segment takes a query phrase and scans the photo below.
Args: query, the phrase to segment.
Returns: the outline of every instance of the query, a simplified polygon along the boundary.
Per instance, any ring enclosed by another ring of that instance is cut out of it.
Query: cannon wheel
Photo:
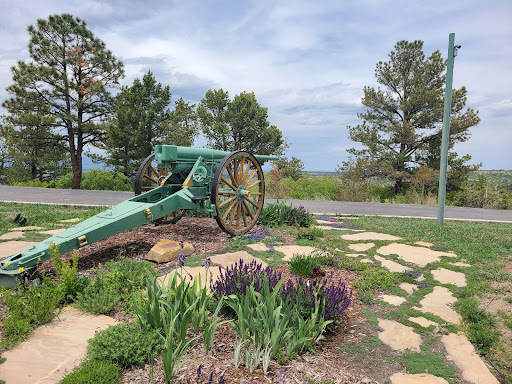
[[[139,168],[136,177],[134,187],[135,196],[145,192],[146,192],[160,186],[164,179],[168,174],[169,170],[161,168],[156,162],[154,152],[143,161],[143,162]],[[179,210],[163,217],[164,218],[154,221],[163,224],[173,224],[179,221],[185,214],[186,210]]]
[[[265,188],[263,172],[257,159],[250,153],[243,151],[237,151],[226,156],[218,166],[214,176],[212,187],[212,201],[215,205],[216,209],[216,214],[215,218],[221,229],[232,235],[240,235],[246,233],[256,224],[264,204],[264,196]]]

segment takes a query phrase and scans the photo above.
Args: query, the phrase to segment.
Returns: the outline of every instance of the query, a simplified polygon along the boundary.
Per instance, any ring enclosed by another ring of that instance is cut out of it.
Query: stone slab
[[[442,378],[429,374],[425,373],[417,374],[395,373],[390,378],[391,384],[448,384],[448,381]]]
[[[323,224],[330,225],[334,223],[335,223],[339,222],[335,219],[333,221],[318,219],[316,219],[317,224]]]
[[[228,267],[237,263],[241,260],[246,264],[250,263],[255,260],[258,264],[262,264],[265,268],[268,264],[264,261],[254,256],[245,251],[236,251],[238,252],[227,253],[214,256],[210,257],[212,263],[218,264],[223,267]]]
[[[352,230],[348,228],[342,228],[325,225],[314,225],[311,227],[323,230],[327,230],[344,231]]]
[[[24,226],[26,227],[21,227],[11,228],[10,231],[26,231],[39,230],[43,229],[42,227],[34,226]]]
[[[391,260],[388,260],[380,256],[376,255],[374,255],[375,260],[379,261],[383,267],[387,268],[389,271],[393,272],[397,272],[399,273],[404,271],[407,267]]]
[[[379,296],[379,299],[387,303],[395,306],[399,306],[407,300],[403,297],[393,295],[389,295],[383,294]]]
[[[379,339],[394,350],[406,350],[408,349],[416,352],[420,352],[421,339],[420,335],[416,334],[412,328],[392,320],[382,319],[378,319],[378,326],[384,330],[378,333]]]
[[[342,235],[341,237],[346,240],[351,240],[355,241],[362,240],[385,240],[392,241],[401,240],[401,238],[399,237],[387,234],[372,232],[366,232],[366,231],[362,233]]]
[[[454,266],[465,267],[471,267],[471,265],[463,262],[456,262],[452,263],[449,263]]]
[[[348,257],[354,258],[362,256],[366,256],[365,254],[361,254],[361,253],[356,254],[350,253],[351,254],[346,254],[347,258]]]
[[[268,251],[269,249],[269,247],[262,243],[254,243],[256,244],[251,244],[247,245],[247,247],[255,251]]]
[[[0,240],[10,240],[24,237],[24,232],[20,231],[12,231],[5,233],[0,236]]]
[[[146,259],[154,261],[158,263],[162,263],[172,261],[177,259],[181,255],[190,256],[194,251],[193,245],[185,241],[181,247],[180,242],[166,239],[163,239],[153,246],[146,256]]]
[[[443,336],[441,340],[448,354],[448,359],[453,360],[456,365],[462,372],[463,379],[471,383],[480,384],[499,384],[499,381],[492,375],[487,367],[476,353],[473,346],[463,334],[449,334]]]
[[[426,247],[431,247],[435,244],[433,244],[429,242],[422,241],[418,241],[414,243],[414,244]]]
[[[44,234],[48,234],[53,236],[54,235],[64,232],[67,229],[65,228],[58,228],[60,229],[55,229],[51,230],[41,231],[40,233]]]
[[[359,261],[361,261],[361,262],[370,264],[374,262],[373,260],[366,258]]]
[[[69,219],[61,220],[58,222],[65,223],[72,223],[79,222],[80,220],[80,218],[73,218]]]
[[[377,250],[378,253],[384,255],[389,255],[396,254],[405,261],[424,267],[428,264],[439,260],[441,256],[456,257],[456,255],[452,252],[441,252],[422,247],[396,243],[389,244],[382,247]]]
[[[410,295],[414,293],[418,288],[417,289],[417,285],[409,283],[405,283],[405,282],[399,285],[400,288],[404,290]]]
[[[42,383],[48,384],[60,382],[66,373],[71,371],[80,364],[85,355],[88,340],[93,337],[96,332],[116,323],[114,319],[104,315],[97,316],[85,313],[71,307],[65,307],[59,317],[46,324],[35,329],[28,339],[11,350],[4,352],[3,357],[7,359],[0,367],[0,378],[7,383],[25,384]]]
[[[36,244],[38,244],[37,242],[17,241],[8,241],[6,242],[1,242],[0,245],[0,259],[4,258],[11,255],[18,253]]]
[[[349,248],[357,252],[363,252],[368,250],[375,246],[375,243],[371,242],[369,243],[361,243],[349,244],[348,247]]]
[[[278,246],[274,247],[274,250],[284,253],[285,255],[282,260],[286,261],[290,261],[292,258],[294,254],[304,254],[308,255],[315,251],[317,249],[316,248],[309,246],[291,245],[288,245],[284,246]]]
[[[412,322],[414,322],[425,328],[427,328],[431,325],[437,326],[438,324],[421,316],[419,317],[410,317],[408,320]]]
[[[413,308],[425,313],[431,313],[438,316],[451,323],[456,324],[460,324],[460,316],[452,307],[457,300],[452,294],[450,290],[444,287],[435,286],[433,291],[425,296],[420,302],[421,308],[415,307]]]
[[[462,287],[466,286],[466,278],[464,273],[452,271],[444,268],[439,268],[431,271],[435,280],[436,280],[443,284],[453,284],[458,287]]]

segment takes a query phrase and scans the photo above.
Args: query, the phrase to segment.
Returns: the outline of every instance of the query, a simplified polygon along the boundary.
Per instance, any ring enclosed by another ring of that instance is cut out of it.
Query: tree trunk
[[[73,176],[72,189],[80,189],[81,185],[82,173],[82,160],[81,153],[71,153],[71,161]]]
[[[397,195],[401,193],[402,192],[403,184],[403,179],[401,178],[397,178],[395,182],[394,191],[395,195]]]

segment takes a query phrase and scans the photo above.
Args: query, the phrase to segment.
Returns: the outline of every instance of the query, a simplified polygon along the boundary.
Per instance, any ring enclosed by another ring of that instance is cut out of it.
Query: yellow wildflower
[[[22,268],[21,266],[19,269],[19,272],[23,272],[24,270],[23,266]]]

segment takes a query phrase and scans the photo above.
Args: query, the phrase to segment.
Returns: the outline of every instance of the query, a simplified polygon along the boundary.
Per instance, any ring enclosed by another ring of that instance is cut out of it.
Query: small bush
[[[292,226],[309,227],[312,223],[314,219],[313,215],[302,207],[296,208],[283,202],[276,202],[276,203],[265,205],[262,210],[259,219],[259,224],[270,227],[276,227],[284,224]]]
[[[324,233],[321,229],[317,228],[309,227],[311,228],[299,228],[296,233],[296,239],[316,240],[314,239],[319,238],[324,237]]]
[[[132,191],[132,186],[127,181],[127,177],[123,174],[119,172],[115,173],[107,170],[103,170],[96,167],[92,167],[83,173],[81,184],[81,189],[92,190],[102,190],[125,191]],[[66,189],[70,189],[72,185],[73,173],[71,172],[61,177],[56,184],[56,188]]]
[[[2,298],[5,304],[5,316],[3,333],[5,338],[3,342],[7,345],[13,346],[22,341],[27,337],[31,330],[39,325],[51,321],[58,313],[57,306],[61,298],[59,294],[57,285],[49,278],[44,278],[43,283],[39,286],[29,286],[31,287],[19,286],[10,290],[2,290]]]
[[[496,320],[493,315],[479,308],[476,300],[472,298],[464,298],[457,301],[456,305],[467,327],[467,333],[469,340],[473,342],[477,347],[480,353],[487,354],[490,352],[490,348],[494,346],[499,340],[500,332],[496,328]]]
[[[108,361],[92,360],[86,360],[78,369],[64,377],[60,384],[116,384],[120,382],[120,368],[119,366]]]
[[[110,312],[116,305],[120,298],[116,288],[108,284],[108,282],[103,277],[98,276],[84,289],[83,293],[78,293],[77,298],[74,305],[81,310],[95,314],[104,314]]]
[[[311,276],[313,268],[321,264],[321,258],[317,256],[308,255],[302,254],[295,254],[289,262],[290,266],[290,270],[300,276],[307,277]]]
[[[93,360],[109,361],[120,366],[140,365],[151,362],[163,347],[163,340],[158,329],[142,329],[137,321],[132,323],[122,323],[117,325],[111,326],[104,330],[99,332],[90,340],[87,349],[88,356]]]

